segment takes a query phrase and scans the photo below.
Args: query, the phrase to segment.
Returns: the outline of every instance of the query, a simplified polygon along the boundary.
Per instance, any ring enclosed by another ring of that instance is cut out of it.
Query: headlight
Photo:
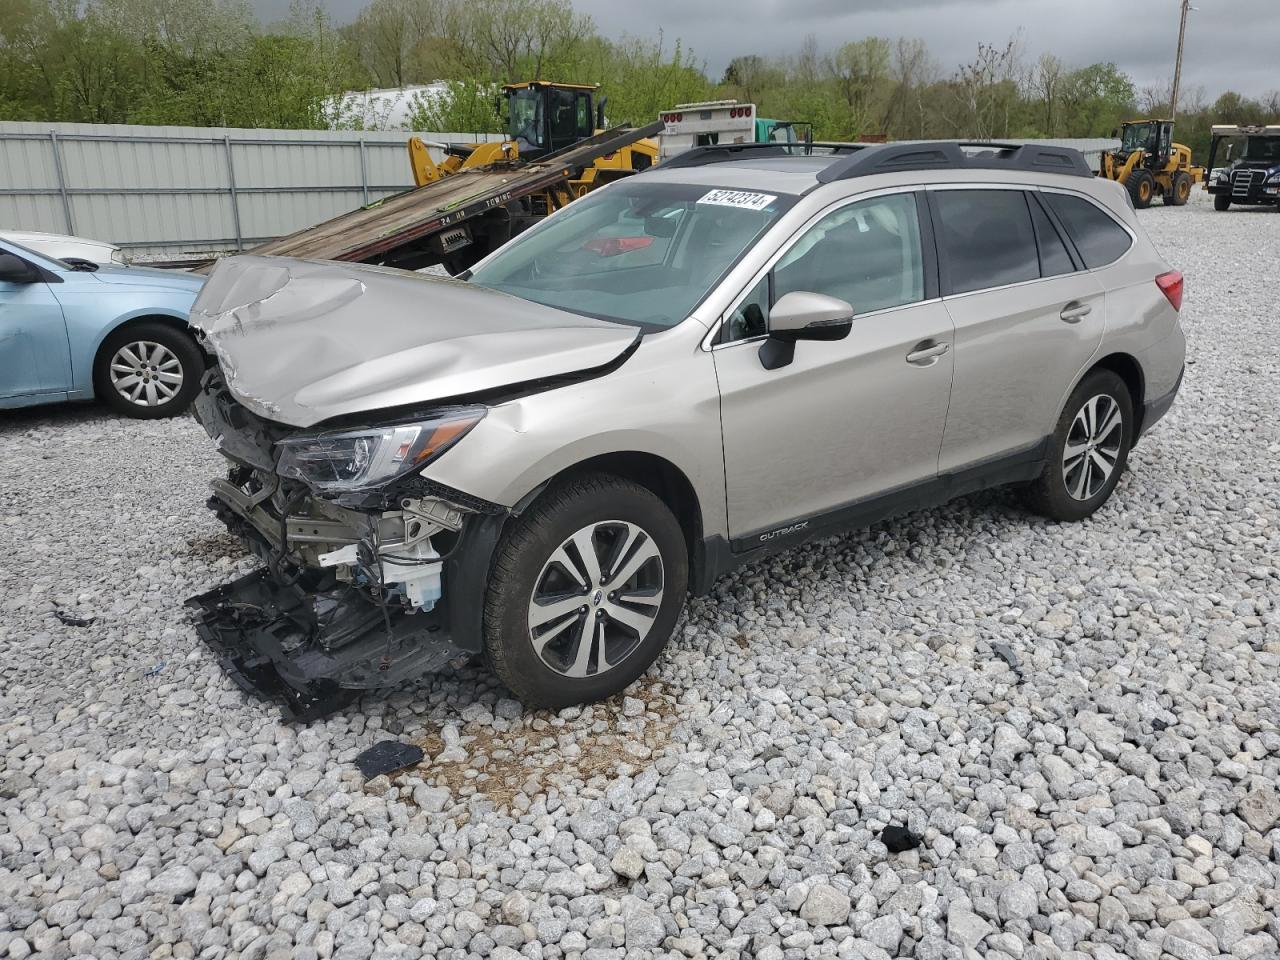
[[[1225,183],[1229,180],[1229,175],[1227,171],[1223,170],[1218,173],[1216,178],[1218,183]]]
[[[422,467],[454,444],[483,418],[487,408],[471,406],[444,409],[426,420],[346,431],[338,431],[281,440],[277,472],[282,476],[300,480],[317,492],[348,492],[374,488]]]
[[[1280,171],[1277,171],[1270,174],[1267,179],[1267,182],[1272,183],[1280,183]]]

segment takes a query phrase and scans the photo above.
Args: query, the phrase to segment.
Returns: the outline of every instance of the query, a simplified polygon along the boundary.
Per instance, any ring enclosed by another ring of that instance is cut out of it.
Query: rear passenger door
[[[954,381],[939,463],[940,474],[1011,456],[1037,457],[1039,443],[1053,431],[1064,397],[1100,344],[1104,326],[1103,291],[1099,280],[1087,270],[1056,219],[1038,197],[1038,192],[1023,189],[940,187],[928,190],[938,247],[941,291],[955,328]]]

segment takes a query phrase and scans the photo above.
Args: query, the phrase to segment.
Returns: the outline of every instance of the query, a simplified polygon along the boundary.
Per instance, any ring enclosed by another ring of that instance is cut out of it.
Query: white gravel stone
[[[852,904],[849,897],[837,889],[827,884],[819,883],[810,888],[799,910],[800,917],[811,924],[827,926],[842,924],[848,919]]]

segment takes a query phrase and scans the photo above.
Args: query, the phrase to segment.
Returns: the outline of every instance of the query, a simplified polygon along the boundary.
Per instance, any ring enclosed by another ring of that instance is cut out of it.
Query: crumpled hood
[[[219,260],[194,304],[189,320],[221,364],[229,389],[239,402],[265,418],[301,428],[344,415],[433,401],[600,367],[622,355],[641,334],[636,328],[580,316],[455,280],[366,265],[246,255]]]

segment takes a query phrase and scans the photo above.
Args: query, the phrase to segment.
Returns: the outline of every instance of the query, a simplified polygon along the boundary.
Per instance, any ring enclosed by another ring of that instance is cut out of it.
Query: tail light
[[[1182,303],[1185,283],[1183,275],[1177,271],[1170,271],[1156,277],[1155,282],[1174,308],[1180,311]]]

